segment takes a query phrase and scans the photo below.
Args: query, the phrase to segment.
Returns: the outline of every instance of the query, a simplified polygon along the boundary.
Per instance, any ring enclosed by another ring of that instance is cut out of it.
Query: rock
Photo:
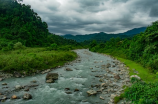
[[[95,77],[101,77],[99,75],[95,75]]]
[[[103,79],[99,79],[100,82],[103,82],[105,80]]]
[[[59,73],[48,73],[46,76],[46,83],[54,83],[54,80],[57,80],[59,75],[57,74]]]
[[[7,83],[2,83],[2,85],[7,85]]]
[[[25,93],[23,97],[23,99],[27,100],[32,99],[32,95],[27,93]]]
[[[68,68],[64,69],[67,71],[74,71],[72,69]]]
[[[74,92],[79,91],[79,89],[75,89]]]
[[[54,80],[50,79],[45,81],[47,82],[45,83],[54,83]]]
[[[111,64],[109,62],[106,66],[106,68],[112,67],[111,66]]]
[[[67,94],[72,94],[72,92],[68,91],[64,92]]]
[[[21,76],[21,74],[17,72],[14,72],[14,76],[17,78],[20,78]]]
[[[32,83],[36,83],[38,81],[34,80],[32,81],[30,82]]]
[[[41,72],[41,74],[43,74],[47,73],[51,71],[51,69],[48,69]]]
[[[89,96],[94,95],[96,95],[98,93],[94,90],[88,90],[87,93]]]
[[[140,77],[136,75],[132,75],[131,77],[130,75],[130,78],[134,78],[133,77],[138,79],[141,80],[141,78]]]
[[[24,89],[24,91],[29,91],[29,88],[25,88],[27,89]]]
[[[65,90],[70,90],[70,88],[65,88]]]
[[[114,78],[118,80],[120,79],[120,76],[119,75],[115,75]]]
[[[0,100],[7,100],[7,97],[4,95],[0,95]]]
[[[3,78],[0,78],[0,81],[3,81]]]
[[[17,99],[17,97],[18,96],[14,95],[10,98],[13,99]]]
[[[101,96],[100,95],[100,99],[104,100],[105,99]]]
[[[32,85],[27,85],[27,87],[37,87],[39,85],[37,84],[30,84]]]
[[[20,85],[16,85],[15,88],[17,90],[24,88]]]

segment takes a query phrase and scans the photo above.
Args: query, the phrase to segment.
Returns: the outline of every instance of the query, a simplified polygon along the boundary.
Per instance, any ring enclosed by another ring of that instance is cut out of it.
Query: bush
[[[135,104],[157,104],[158,102],[158,94],[157,96],[158,90],[158,83],[147,83],[139,81],[135,83],[130,87],[126,90],[124,94],[125,98],[127,98],[127,100],[129,100],[133,102]]]
[[[23,46],[21,42],[18,42],[14,44],[14,49],[24,49],[26,47],[24,46]]]

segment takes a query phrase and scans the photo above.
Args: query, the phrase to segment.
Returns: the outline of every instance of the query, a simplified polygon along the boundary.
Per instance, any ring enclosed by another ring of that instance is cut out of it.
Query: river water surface
[[[22,86],[31,84],[31,81],[36,80],[38,85],[38,86],[31,88],[27,93],[31,94],[33,98],[30,100],[17,99],[15,100],[8,100],[4,102],[1,103],[4,104],[106,104],[109,100],[110,96],[105,94],[98,94],[95,96],[89,96],[87,95],[87,91],[91,89],[98,90],[97,87],[90,87],[93,85],[101,84],[98,77],[94,77],[97,75],[104,75],[106,72],[106,70],[101,69],[101,65],[105,65],[108,63],[112,64],[113,59],[107,56],[100,54],[91,52],[86,49],[79,49],[81,50],[76,50],[74,51],[78,54],[79,58],[73,62],[66,65],[60,68],[58,68],[52,71],[51,72],[60,74],[59,75],[59,79],[54,83],[45,83],[45,80],[46,74],[41,74],[33,76],[29,76],[24,78],[13,78],[7,79],[1,82],[0,81],[0,87],[1,91],[8,91],[12,89],[17,85],[21,85]],[[21,97],[27,92],[22,90],[20,91],[15,91],[11,93],[7,96],[10,96],[14,94],[20,97]],[[9,88],[1,88],[5,86],[1,85],[3,83],[7,83]],[[70,68],[74,71],[66,71],[65,68]],[[116,67],[111,67],[108,69],[112,70],[118,68]],[[105,100],[101,99],[100,98],[101,95],[104,99]],[[73,90],[77,89],[80,91],[75,91]],[[68,89],[66,91],[65,87],[66,88]]]

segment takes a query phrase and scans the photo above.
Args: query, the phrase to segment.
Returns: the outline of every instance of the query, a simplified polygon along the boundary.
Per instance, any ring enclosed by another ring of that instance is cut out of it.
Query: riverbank
[[[25,48],[27,49],[20,50],[16,50],[4,52],[5,51],[0,51],[0,76],[1,80],[11,77],[25,77],[29,75],[33,75],[41,73],[45,73],[50,71],[65,64],[67,62],[74,60],[77,56],[75,52],[71,51],[59,51],[61,50],[55,51],[49,51],[45,49],[47,48]]]

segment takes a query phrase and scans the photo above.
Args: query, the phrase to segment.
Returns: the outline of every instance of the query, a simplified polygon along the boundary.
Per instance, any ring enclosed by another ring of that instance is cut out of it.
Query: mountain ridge
[[[141,33],[139,32],[144,32],[146,29],[146,27],[142,27],[138,28],[134,28],[123,33],[113,34],[108,34],[103,32],[95,33],[91,34],[79,35],[66,34],[61,37],[63,37],[67,39],[72,39],[78,42],[82,42],[90,40],[95,40],[99,42],[101,41],[102,42],[109,40],[111,39],[109,38],[117,38],[115,37],[126,38],[131,37],[135,35]]]

